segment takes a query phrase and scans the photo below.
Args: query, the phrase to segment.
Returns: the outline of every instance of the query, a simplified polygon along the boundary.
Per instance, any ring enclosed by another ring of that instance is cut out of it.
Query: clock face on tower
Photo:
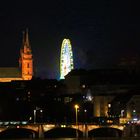
[[[62,43],[61,49],[60,64],[60,79],[64,79],[64,76],[68,74],[73,68],[73,60],[72,49],[71,44],[69,39],[64,39]]]

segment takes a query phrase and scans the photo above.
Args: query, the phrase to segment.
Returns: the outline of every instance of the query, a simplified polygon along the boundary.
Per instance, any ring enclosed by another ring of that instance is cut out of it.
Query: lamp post
[[[34,109],[34,125],[36,122],[36,109]]]
[[[84,121],[86,125],[87,121],[87,111],[88,110],[84,109],[84,119],[86,121]]]
[[[41,114],[43,111],[41,108],[37,107],[33,110],[34,116],[34,125],[36,123],[37,119],[37,111],[40,111]]]
[[[75,107],[75,113],[76,117],[75,115],[76,119],[76,137],[78,137],[78,113],[77,115],[79,106],[77,103],[74,107]]]
[[[44,122],[43,117],[43,110],[41,108],[40,113],[40,121],[41,123]]]

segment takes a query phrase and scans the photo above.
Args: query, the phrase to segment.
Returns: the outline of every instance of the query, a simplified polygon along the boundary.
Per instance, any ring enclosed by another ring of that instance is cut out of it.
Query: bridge
[[[16,129],[22,129],[30,131],[34,134],[33,135],[32,137],[35,138],[37,133],[39,138],[44,138],[44,134],[55,129],[62,129],[64,134],[64,130],[68,129],[72,129],[75,133],[77,131],[78,133],[84,137],[88,137],[91,131],[93,131],[101,128],[106,129],[115,129],[115,130],[123,132],[123,131],[125,127],[124,125],[105,125],[89,124],[77,124],[79,125],[71,124],[56,124],[40,123],[36,123],[32,124],[26,123],[12,123],[9,122],[5,123],[0,123],[0,133],[7,131],[5,130]]]

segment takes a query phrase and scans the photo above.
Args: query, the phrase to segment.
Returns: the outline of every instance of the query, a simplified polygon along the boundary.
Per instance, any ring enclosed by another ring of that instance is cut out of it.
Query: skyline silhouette
[[[117,65],[121,61],[125,59],[127,61],[136,60],[138,64],[140,60],[140,46],[140,40],[139,42],[140,34],[140,21],[139,8],[136,2],[128,1],[106,1],[102,0],[96,1],[87,1],[79,0],[75,1],[73,0],[69,2],[62,0],[56,0],[48,2],[36,2],[31,0],[22,2],[14,1],[8,3],[3,1],[1,4],[0,15],[1,19],[0,26],[0,67],[18,66],[18,62],[20,50],[20,48],[22,45],[22,31],[28,28],[29,30],[29,36],[31,47],[33,52],[34,64],[35,72],[36,76],[46,78],[59,78],[60,51],[63,38],[70,38],[73,50],[74,62],[74,67],[79,69],[80,68],[91,69],[104,68],[113,66]]]

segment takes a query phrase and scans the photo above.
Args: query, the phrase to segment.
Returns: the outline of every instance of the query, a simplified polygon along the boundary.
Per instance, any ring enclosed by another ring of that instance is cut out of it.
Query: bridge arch
[[[70,138],[75,138],[76,136],[76,130],[78,132],[78,136],[81,137],[83,136],[83,132],[79,130],[74,129],[76,128],[68,127],[63,127],[65,128],[61,127],[56,127],[54,128],[53,128],[45,132],[44,133],[44,137],[47,138],[55,138],[53,137],[57,138],[61,138],[63,137],[67,138],[65,137]]]
[[[35,131],[31,129],[23,128],[8,128],[0,132],[0,138],[9,139],[14,138],[12,139],[19,138],[38,138],[38,132]]]
[[[88,132],[88,136],[91,137],[121,137],[122,135],[122,133],[123,131],[117,128],[109,127],[98,127],[100,128],[93,129],[89,131]]]

